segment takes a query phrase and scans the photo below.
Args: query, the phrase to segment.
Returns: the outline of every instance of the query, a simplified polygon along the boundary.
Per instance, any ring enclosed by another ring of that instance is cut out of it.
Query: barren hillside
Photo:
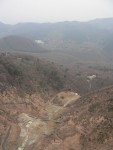
[[[113,113],[113,87],[110,87],[97,91],[84,97],[78,98],[80,97],[77,93],[69,92],[63,92],[58,94],[52,98],[47,102],[41,98],[39,94],[34,94],[30,96],[25,95],[23,99],[16,94],[16,90],[14,89],[7,92],[3,92],[0,96],[0,101],[1,105],[0,110],[0,142],[1,150],[32,150],[30,149],[37,150],[37,149],[44,150],[55,150],[53,149],[67,150],[71,149],[76,150],[108,150],[112,149],[112,145],[113,135],[112,131],[113,129],[113,121],[112,117]]]
[[[96,90],[106,85],[110,85],[112,76],[112,69],[109,68],[87,67],[83,65],[77,64],[73,70],[56,65],[53,63],[38,59],[37,57],[33,57],[24,55],[7,53],[1,53],[0,58],[0,149],[3,150],[38,150],[36,149],[43,150],[73,150],[111,150],[113,145],[112,143],[113,137],[113,121],[112,117],[113,113],[113,85],[99,90]],[[89,85],[86,79],[87,73],[83,70],[85,69],[88,73],[92,73],[92,71],[97,72],[100,76],[92,81],[92,89],[89,90]],[[103,81],[104,85],[99,84],[100,81]],[[108,81],[104,81],[106,78]],[[102,75],[104,70],[104,75]]]

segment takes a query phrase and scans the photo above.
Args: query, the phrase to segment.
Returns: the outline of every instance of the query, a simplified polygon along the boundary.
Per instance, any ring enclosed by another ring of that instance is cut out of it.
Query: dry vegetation
[[[111,85],[113,81],[113,70],[112,65],[108,67],[107,65],[101,65],[89,64],[77,63],[73,65],[68,65],[67,67],[62,65],[57,65],[53,62],[46,61],[44,60],[40,60],[39,58],[31,56],[19,54],[4,53],[0,53],[0,91],[2,92],[9,88],[14,87],[15,87],[20,94],[24,93],[24,92],[28,94],[32,94],[36,92],[40,92],[48,94],[53,94],[63,90],[67,91],[68,90],[74,91],[80,93],[80,95],[83,95],[92,91]],[[94,74],[98,77],[91,81],[91,88],[89,88],[89,84],[90,84],[87,80],[87,76],[92,75]]]
[[[57,67],[58,66],[53,65],[52,63],[41,61],[37,58],[34,58],[30,56],[15,55],[9,54],[6,56],[5,54],[1,54],[0,57],[0,83],[1,89],[0,87],[1,92],[5,90],[9,87],[15,87],[22,92],[23,90],[25,93],[32,94],[36,92],[47,92],[50,90],[51,92],[54,88],[54,91],[58,91],[64,87],[63,74],[61,74]]]
[[[6,27],[6,29],[0,36],[4,36],[0,40],[0,150],[69,150],[113,150],[113,85],[113,62],[112,58],[113,54],[113,44],[112,40],[113,35],[112,31],[113,27],[112,23],[113,19],[98,19],[100,20],[91,21],[86,23],[74,22],[65,22],[53,24],[33,24],[25,23],[14,25],[9,25],[1,24]],[[38,39],[42,39],[43,45],[37,43],[33,41]],[[12,36],[4,37],[11,33],[18,36]],[[93,75],[96,77],[92,79],[88,77]],[[26,37],[19,37],[18,34],[24,36]]]
[[[2,53],[0,56],[0,150],[16,150],[14,149],[22,150],[37,150],[37,148],[41,150],[95,150],[107,150],[112,149],[113,145],[112,143],[113,137],[113,118],[112,120],[113,112],[113,88],[112,86],[105,88],[101,90],[96,90],[102,87],[112,84],[113,74],[112,67],[102,66],[98,66],[78,63],[69,68],[57,65],[53,63],[38,59],[37,57],[28,56],[19,54]],[[92,87],[93,88],[89,89],[89,85],[87,81],[87,75],[97,74],[97,77],[91,81]],[[67,91],[69,90],[72,92],[62,92],[56,95],[54,94],[63,91]],[[86,95],[81,97],[74,92],[77,92],[81,95]]]

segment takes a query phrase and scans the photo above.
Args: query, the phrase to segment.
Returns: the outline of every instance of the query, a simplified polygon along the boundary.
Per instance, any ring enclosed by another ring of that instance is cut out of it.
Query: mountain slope
[[[112,59],[113,55],[113,31],[112,27],[113,25],[113,21],[112,17],[107,19],[99,19],[87,22],[80,22],[74,21],[70,22],[48,23],[22,23],[14,25],[9,25],[1,23],[0,26],[0,36],[6,38],[1,39],[0,42],[0,49],[4,48],[9,50],[13,49],[17,51],[36,52],[42,51],[42,49],[48,53],[46,53],[41,54],[43,59],[44,58],[50,59],[54,58],[53,61],[55,61],[55,57],[60,54],[60,56],[65,57],[64,53],[65,54],[67,55],[67,59],[71,60],[70,57],[72,58],[71,64],[74,58],[75,62],[82,62],[89,63],[93,62],[94,63],[113,63]],[[35,40],[44,42],[42,43],[44,44],[36,44]],[[5,37],[9,35],[14,35],[10,37]],[[27,39],[23,39],[22,37],[27,37]],[[31,39],[33,40],[29,40],[29,38]],[[66,62],[65,60],[64,65]],[[59,62],[59,60],[56,61]]]
[[[104,19],[105,18],[101,19],[96,19],[88,22],[90,23],[94,26],[98,27],[99,28],[110,30],[113,30],[113,18],[108,18]]]
[[[108,19],[100,19],[87,22],[78,22],[76,21],[68,22],[50,23],[22,23],[14,25],[8,25],[1,23],[0,25],[0,29],[1,27],[0,33],[4,32],[4,36],[9,35],[18,35],[23,36],[30,37],[36,40],[37,39],[48,41],[48,40],[53,38],[54,40],[61,39],[65,41],[75,41],[80,43],[82,42],[91,41],[96,42],[104,39],[106,36],[107,35],[111,34],[113,24],[113,20],[112,18]]]
[[[2,53],[0,56],[0,88],[1,92],[5,90],[5,89],[9,89],[12,87],[18,89],[18,92],[19,90],[21,95],[22,91],[24,93],[32,94],[35,92],[48,92],[53,90],[54,91],[58,91],[64,87],[65,80],[64,79],[64,72],[57,66],[49,62],[43,61],[44,60],[40,60],[36,57],[34,57],[23,55],[16,55],[8,53],[9,54]]]
[[[31,150],[31,149],[35,150],[39,149],[40,150],[63,150],[63,149],[67,150],[71,149],[76,150],[108,150],[112,149],[113,143],[112,144],[113,136],[113,118],[112,120],[113,112],[113,86],[107,87],[88,94],[86,94],[87,90],[87,86],[86,82],[88,81],[84,82],[83,73],[81,78],[79,73],[77,76],[71,74],[67,68],[65,70],[60,66],[53,64],[55,63],[46,62],[35,57],[28,56],[24,55],[16,55],[8,53],[9,54],[2,53],[0,56],[0,149],[3,150]],[[97,81],[95,78],[94,84],[92,80],[92,85],[101,81],[98,77]],[[80,95],[78,91],[80,91],[84,90],[84,96]],[[96,90],[100,86],[97,84]],[[104,72],[105,76],[107,74]]]
[[[40,52],[45,50],[38,45],[37,44],[37,43],[32,40],[28,38],[16,36],[6,36],[8,37],[1,38],[0,41],[0,50],[4,52],[5,51],[11,52],[12,51],[29,52],[33,51],[31,52]]]
[[[113,113],[113,87],[109,87],[104,89],[97,91],[84,97],[79,98],[79,94],[77,97],[77,93],[69,92],[65,93],[65,92],[60,93],[54,97],[47,103],[40,99],[39,95],[35,95],[30,97],[24,97],[24,99],[18,97],[18,102],[13,103],[7,101],[8,99],[9,93],[8,93],[4,95],[0,94],[0,101],[1,105],[0,110],[1,114],[0,115],[0,129],[1,149],[12,150],[18,149],[19,150],[30,150],[31,148],[34,150],[38,149],[43,150],[63,150],[63,149],[67,150],[71,149],[76,150],[108,150],[112,149],[113,143],[112,144],[113,136],[113,121],[112,117]],[[10,96],[13,98],[17,98],[15,94],[10,92]]]

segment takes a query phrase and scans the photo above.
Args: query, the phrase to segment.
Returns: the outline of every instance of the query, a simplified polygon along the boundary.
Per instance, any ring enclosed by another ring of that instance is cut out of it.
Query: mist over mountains
[[[62,34],[63,39],[77,40],[80,42],[87,40],[88,40],[88,36],[92,36],[92,40],[94,40],[94,35],[102,35],[102,33],[104,34],[108,32],[108,34],[110,34],[112,29],[113,29],[113,18],[109,18],[107,19],[98,19],[87,22],[69,21],[54,23],[19,23],[15,25],[3,24],[5,23],[0,22],[0,37],[3,37],[9,35],[18,35],[30,37],[30,36],[35,39],[39,38],[40,39],[46,39],[48,35],[54,32],[54,34],[60,32],[60,34]],[[80,38],[81,36],[82,38],[82,39]],[[113,31],[112,32],[113,34]]]
[[[75,21],[69,22],[68,21],[55,23],[21,23],[14,25],[10,25],[2,23],[0,23],[0,49],[5,50],[11,50],[31,52],[41,52],[46,50],[47,53],[40,56],[49,59],[53,58],[52,61],[54,61],[54,57],[56,57],[60,54],[60,55],[64,55],[64,53],[73,60],[74,59],[78,61],[80,60],[84,62],[86,61],[91,62],[91,61],[100,63],[101,62],[111,63],[113,54],[113,18],[110,18],[106,19],[98,19],[87,22],[79,22]],[[44,43],[42,44],[34,42],[37,40],[41,41]]]
[[[6,50],[4,51],[10,51],[8,52],[12,51],[16,51],[25,52],[23,51],[32,52],[30,51],[35,52],[40,52],[41,50],[43,51],[45,50],[38,45],[37,44],[36,42],[29,38],[22,37],[18,36],[6,36],[8,37],[3,37],[5,38],[0,39],[0,50],[2,51]]]

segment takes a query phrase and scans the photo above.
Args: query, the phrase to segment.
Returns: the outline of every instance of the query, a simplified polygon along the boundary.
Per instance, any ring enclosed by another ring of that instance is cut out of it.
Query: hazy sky
[[[91,20],[96,18],[100,18],[113,17],[113,0],[0,0],[0,20],[1,22],[13,24],[21,22],[48,22],[67,21],[75,20],[80,21],[84,21]]]

